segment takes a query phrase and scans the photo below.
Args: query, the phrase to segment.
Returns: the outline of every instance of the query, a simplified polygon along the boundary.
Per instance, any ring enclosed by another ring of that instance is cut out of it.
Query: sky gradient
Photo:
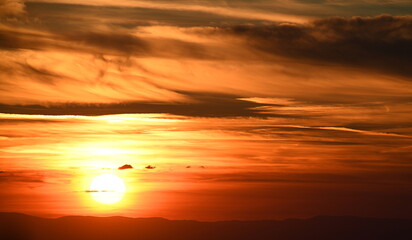
[[[91,215],[101,216],[162,217],[173,219],[219,220],[236,219],[276,219],[322,215],[351,215],[355,216],[412,218],[412,182],[412,2],[399,0],[303,1],[298,0],[218,1],[136,1],[124,0],[30,1],[0,0],[0,211],[29,213],[40,216]],[[124,180],[127,190],[121,202],[108,206],[96,203],[87,191],[93,178],[101,173],[112,173]],[[118,170],[125,164],[130,164],[134,168]]]

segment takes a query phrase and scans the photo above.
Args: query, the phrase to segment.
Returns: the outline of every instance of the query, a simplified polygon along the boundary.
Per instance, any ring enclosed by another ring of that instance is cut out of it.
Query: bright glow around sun
[[[113,174],[101,174],[103,175],[96,176],[93,180],[88,191],[96,201],[105,204],[113,204],[120,201],[123,197],[126,190],[125,184],[121,178]]]

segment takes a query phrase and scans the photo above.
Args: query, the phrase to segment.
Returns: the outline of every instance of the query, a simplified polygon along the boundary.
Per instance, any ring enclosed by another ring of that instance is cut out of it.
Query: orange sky
[[[220,220],[225,219],[273,219],[322,215],[344,215],[386,217],[411,217],[412,183],[412,112],[412,72],[410,66],[412,51],[412,5],[407,1],[309,1],[287,0],[246,2],[242,1],[116,1],[34,1],[0,0],[0,211],[20,212],[43,216],[82,215],[119,215],[137,217],[164,217],[174,219]],[[103,173],[117,174],[125,183],[127,190],[121,202],[108,206],[95,202],[88,191],[93,178]],[[134,169],[118,170],[124,164],[131,164]],[[157,166],[148,170],[147,165]]]

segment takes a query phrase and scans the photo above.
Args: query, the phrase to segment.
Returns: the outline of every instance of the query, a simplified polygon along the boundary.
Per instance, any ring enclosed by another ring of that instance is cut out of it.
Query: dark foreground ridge
[[[115,217],[90,217],[74,216],[51,219],[35,217],[17,213],[0,213],[0,239],[5,240],[23,239],[44,240],[78,240],[83,239],[92,240],[96,239],[101,240],[109,239],[118,240],[134,239],[139,240],[226,240],[230,239],[237,240],[259,240],[263,239],[284,240],[369,240],[381,239],[390,240],[412,240],[412,219],[382,219],[351,217],[341,217],[321,216],[308,219],[292,219],[280,221],[233,221],[203,222],[180,220],[168,220],[160,218],[137,218]]]

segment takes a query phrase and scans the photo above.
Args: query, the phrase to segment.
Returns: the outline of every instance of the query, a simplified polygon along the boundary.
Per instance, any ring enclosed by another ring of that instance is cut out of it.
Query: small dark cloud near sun
[[[119,170],[133,169],[133,166],[129,164],[124,164],[126,165],[123,165],[119,167],[118,166],[118,170]]]
[[[206,167],[204,166],[197,166],[200,168],[204,169]],[[184,168],[188,168],[188,169],[193,167],[189,165]]]
[[[103,192],[114,192],[116,191],[108,190],[85,190],[86,193],[90,193]]]
[[[155,166],[149,165],[144,168],[148,169],[155,169],[157,167]]]

